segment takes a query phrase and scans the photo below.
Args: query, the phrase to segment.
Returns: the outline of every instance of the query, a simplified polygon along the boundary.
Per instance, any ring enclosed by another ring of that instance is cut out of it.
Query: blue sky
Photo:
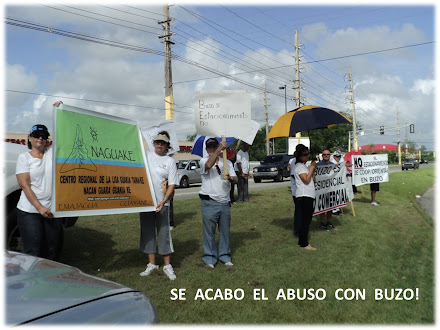
[[[247,89],[252,94],[252,119],[264,125],[263,87],[266,83],[270,125],[285,111],[284,91],[278,89],[286,84],[288,110],[295,108],[294,71],[294,30],[298,31],[301,59],[302,103],[324,106],[339,111],[352,110],[347,102],[346,77],[351,66],[354,84],[357,120],[367,132],[385,125],[385,135],[374,134],[360,137],[359,144],[396,143],[396,109],[399,109],[401,124],[415,124],[416,134],[407,134],[407,138],[432,150],[434,146],[434,109],[435,105],[434,60],[435,35],[434,6],[430,3],[395,5],[354,5],[341,3],[332,5],[294,5],[283,3],[255,2],[236,5],[212,3],[189,4],[177,1],[170,9],[174,45],[172,51],[178,58],[172,59],[173,73],[176,129],[180,141],[195,132],[192,104],[195,90]],[[37,26],[69,34],[78,33],[89,39],[93,37],[162,52],[163,46],[157,37],[163,31],[157,21],[162,19],[162,5],[147,6],[136,2],[126,5],[104,2],[86,6],[82,0],[74,3],[4,5],[4,13],[8,22],[21,25],[4,24],[5,58],[4,62],[5,132],[26,132],[35,123],[40,122],[52,127],[51,104],[59,98],[67,104],[145,122],[157,123],[164,120],[164,81],[163,56],[104,45],[30,29]],[[253,87],[217,75],[236,76]],[[214,70],[217,74],[198,68],[195,63]],[[405,140],[406,131],[403,127],[400,140]]]

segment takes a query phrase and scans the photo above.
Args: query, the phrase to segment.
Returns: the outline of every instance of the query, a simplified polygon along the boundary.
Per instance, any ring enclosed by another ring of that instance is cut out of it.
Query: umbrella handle
[[[227,166],[227,154],[226,149],[227,148],[223,149],[223,168],[224,180],[228,179],[227,178],[228,171]],[[226,142],[226,140],[225,136],[222,136],[222,142]]]

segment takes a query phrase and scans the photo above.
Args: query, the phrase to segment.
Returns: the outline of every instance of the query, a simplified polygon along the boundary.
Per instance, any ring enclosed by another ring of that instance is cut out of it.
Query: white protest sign
[[[175,152],[179,151],[179,145],[178,140],[175,129],[175,125],[173,121],[167,121],[162,123],[154,124],[153,125],[149,124],[140,123],[139,126],[141,132],[148,146],[150,151],[154,151],[154,147],[153,142],[154,137],[158,135],[159,132],[164,131],[168,132],[170,136],[170,143],[171,147],[168,153],[171,154]]]
[[[298,144],[302,144],[306,146],[306,147],[310,149],[310,139],[307,137],[295,138],[297,137],[289,137],[288,140],[288,153],[289,155],[293,155],[296,149],[296,147]]]
[[[213,136],[224,136],[228,137],[245,136],[251,135],[251,106],[250,93],[245,91],[201,91],[196,93],[195,98],[195,121],[196,131],[198,135]]]
[[[346,169],[344,164],[333,164],[329,165],[318,165],[315,171],[315,206],[314,215],[326,212],[336,208],[346,206],[349,199],[347,192],[348,182],[346,179]]]
[[[352,155],[353,173],[353,184],[357,186],[374,183],[381,183],[389,181],[388,170],[388,154],[376,154],[374,155]]]
[[[250,145],[252,145],[256,136],[261,125],[257,122],[252,120],[251,123],[251,134],[247,136],[237,136],[236,138],[241,140],[245,142]]]

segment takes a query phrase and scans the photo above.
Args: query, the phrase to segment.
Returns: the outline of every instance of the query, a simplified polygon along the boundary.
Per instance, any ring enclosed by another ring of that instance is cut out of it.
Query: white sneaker
[[[235,265],[231,262],[226,262],[225,265],[228,266],[233,266]]]
[[[212,264],[206,264],[206,266],[210,268],[214,268],[215,266]]]
[[[371,202],[371,205],[378,206],[380,205],[376,202]]]
[[[176,276],[174,272],[173,268],[171,264],[167,265],[163,267],[163,272],[167,275],[170,280],[175,280],[176,278]]]
[[[160,266],[156,265],[149,263],[146,268],[145,271],[142,272],[138,275],[142,276],[146,276],[150,275],[153,271],[159,268],[159,267]]]

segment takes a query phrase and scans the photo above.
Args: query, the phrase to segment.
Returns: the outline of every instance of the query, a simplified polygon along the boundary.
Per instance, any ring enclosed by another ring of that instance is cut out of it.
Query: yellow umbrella
[[[266,138],[266,140],[277,137],[294,137],[299,132],[316,129],[327,128],[339,124],[347,124],[352,123],[350,119],[344,115],[330,109],[312,105],[308,105],[292,110],[278,118],[271,130]]]

